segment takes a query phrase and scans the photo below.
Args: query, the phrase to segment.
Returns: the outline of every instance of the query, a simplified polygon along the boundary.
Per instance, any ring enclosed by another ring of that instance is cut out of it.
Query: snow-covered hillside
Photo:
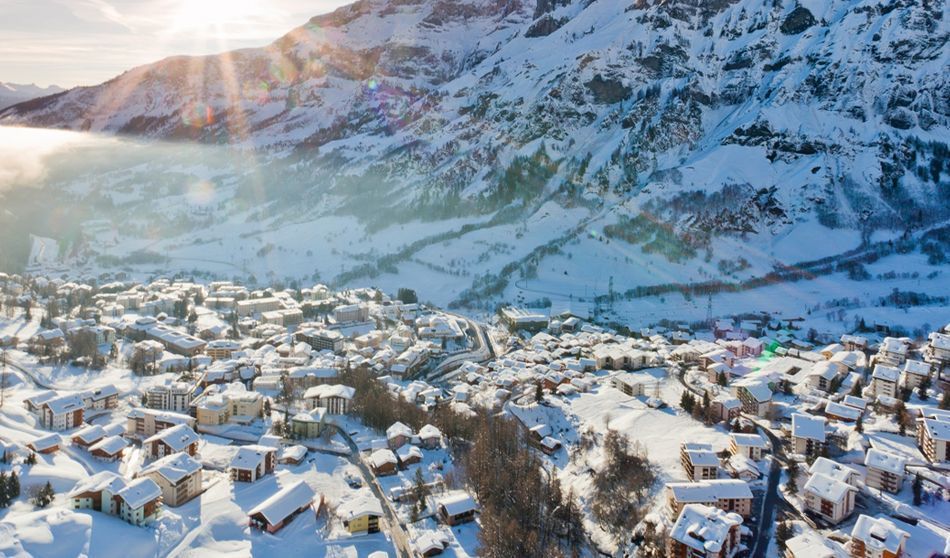
[[[17,84],[0,82],[0,110],[22,102],[41,97],[52,95],[64,91],[61,87],[53,85],[44,88],[33,84]]]
[[[505,293],[510,284],[495,279],[557,275],[572,293],[608,292],[607,277],[585,277],[593,262],[617,281],[617,290],[648,284],[759,276],[777,267],[834,255],[907,232],[918,238],[950,217],[948,22],[946,3],[869,0],[639,0],[626,2],[577,0],[364,0],[308,22],[269,46],[206,57],[175,57],[129,71],[108,82],[19,105],[0,113],[0,124],[38,126],[232,144],[243,153],[240,166],[223,171],[196,170],[194,161],[178,164],[158,182],[156,161],[122,167],[78,183],[64,179],[75,205],[108,198],[110,207],[135,207],[137,211],[85,229],[83,249],[121,257],[144,248],[214,267],[202,259],[209,249],[240,271],[304,277],[316,270],[324,279],[398,281],[400,276],[431,277],[443,300],[469,303]],[[212,185],[214,216],[195,219],[186,191],[199,179]],[[574,244],[584,248],[580,264],[566,255]],[[273,248],[288,251],[275,271]],[[177,233],[156,234],[172,220]]]

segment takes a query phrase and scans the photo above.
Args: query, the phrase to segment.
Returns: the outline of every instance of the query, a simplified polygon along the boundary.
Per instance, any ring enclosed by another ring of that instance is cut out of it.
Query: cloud
[[[49,173],[49,163],[51,159],[75,148],[99,142],[112,142],[117,140],[82,133],[52,130],[10,127],[0,127],[0,195],[13,188],[37,187],[43,184]]]

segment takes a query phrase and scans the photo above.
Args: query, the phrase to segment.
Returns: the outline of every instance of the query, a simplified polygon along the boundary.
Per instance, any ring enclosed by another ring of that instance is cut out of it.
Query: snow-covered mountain
[[[867,239],[874,230],[916,230],[950,218],[950,165],[946,140],[950,123],[950,20],[945,2],[888,0],[363,0],[312,20],[266,47],[204,57],[175,57],[128,71],[106,83],[16,105],[0,113],[0,124],[49,127],[234,144],[294,162],[295,172],[320,179],[310,188],[268,189],[271,201],[290,196],[295,220],[316,220],[327,215],[353,214],[375,229],[423,217],[432,221],[483,216],[484,226],[523,221],[554,204],[578,230],[594,225],[606,235],[681,262],[710,252],[721,238],[779,237],[806,223],[858,232]]]
[[[44,87],[38,86],[34,84],[20,84],[0,82],[0,110],[19,103],[33,99],[59,93],[65,90],[55,85]]]

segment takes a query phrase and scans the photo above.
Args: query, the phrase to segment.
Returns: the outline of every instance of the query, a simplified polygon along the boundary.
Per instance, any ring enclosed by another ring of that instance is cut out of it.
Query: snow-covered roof
[[[873,380],[880,380],[895,383],[899,380],[900,375],[900,371],[896,368],[879,364],[876,364],[872,376]]]
[[[440,430],[435,426],[430,424],[426,424],[420,429],[418,434],[420,439],[424,440],[429,439],[440,439],[442,435]]]
[[[731,529],[736,526],[742,524],[742,518],[737,514],[700,504],[687,504],[683,508],[679,517],[669,533],[671,538],[701,552],[716,554],[721,551]]]
[[[873,468],[894,474],[903,477],[905,470],[906,458],[879,450],[872,448],[867,451],[864,464],[868,467]]]
[[[686,453],[690,462],[694,466],[719,466],[719,459],[715,452],[708,450],[687,450]]]
[[[170,447],[175,451],[183,451],[191,445],[199,441],[199,437],[189,425],[185,424],[178,424],[172,427],[167,428],[146,439],[144,443],[148,444],[157,441],[161,441]]]
[[[73,434],[73,439],[78,438],[82,441],[88,444],[94,443],[106,436],[106,432],[102,426],[98,425],[90,425],[85,427]]]
[[[696,482],[680,482],[668,483],[667,487],[678,503],[699,503],[714,502],[721,499],[749,499],[753,497],[750,487],[745,481],[737,479],[719,479]]]
[[[792,415],[792,436],[810,439],[822,442],[825,440],[825,418],[796,413]]]
[[[323,407],[317,407],[306,413],[298,413],[292,417],[292,421],[306,423],[321,423],[324,421],[327,410]]]
[[[933,439],[946,441],[950,442],[950,422],[928,418],[924,418],[921,422],[928,436]]]
[[[540,445],[550,450],[554,450],[561,447],[561,442],[553,437],[547,436],[540,440]]]
[[[101,451],[109,455],[115,455],[127,447],[128,443],[125,439],[119,436],[108,436],[89,447],[89,451]]]
[[[59,446],[62,441],[61,437],[58,434],[53,433],[46,435],[40,436],[28,444],[36,451],[42,451],[50,448]]]
[[[818,457],[809,468],[809,474],[821,474],[833,479],[852,484],[854,479],[860,477],[860,473],[857,470],[824,457]]]
[[[152,463],[140,471],[139,475],[159,474],[172,483],[177,483],[183,478],[192,474],[198,471],[202,468],[201,464],[186,453],[176,453],[164,457]]]
[[[768,447],[768,443],[764,437],[758,434],[752,433],[732,433],[731,436],[737,446],[758,448],[765,449]]]
[[[907,532],[898,528],[894,522],[883,517],[876,518],[861,514],[858,518],[851,533],[852,538],[863,542],[867,548],[872,549],[876,555],[886,552],[896,555],[902,544],[910,536]]]
[[[836,502],[840,502],[849,491],[857,489],[846,483],[823,474],[812,474],[804,488],[804,492],[813,494],[825,500]]]
[[[478,507],[473,498],[466,492],[459,491],[450,494],[438,500],[438,506],[444,508],[447,514],[451,516],[455,516],[472,511],[476,511]]]
[[[835,402],[827,401],[825,408],[826,415],[834,415],[832,416],[856,421],[862,414],[861,409]]]
[[[319,398],[324,398],[337,397],[349,400],[353,398],[355,394],[355,388],[339,384],[330,385],[328,384],[321,384],[307,389],[304,394],[304,399]]]
[[[81,397],[75,394],[70,394],[53,398],[48,400],[43,403],[44,406],[48,407],[53,414],[56,415],[72,412],[77,410],[84,409],[85,405]]]
[[[240,447],[230,462],[230,467],[235,469],[246,470],[256,469],[263,461],[268,453],[276,452],[276,448],[258,445],[249,445]]]
[[[848,395],[843,398],[842,403],[845,405],[864,411],[867,407],[868,401],[860,397]]]
[[[930,364],[916,360],[909,360],[904,363],[903,371],[906,373],[922,376],[929,376],[931,372]]]
[[[248,512],[248,516],[262,515],[269,525],[279,524],[295,512],[311,504],[315,497],[315,492],[304,480],[298,480],[275,493],[253,508]]]
[[[141,477],[129,483],[124,489],[119,491],[116,495],[124,500],[127,505],[133,509],[138,509],[150,502],[157,499],[161,496],[161,489],[155,481],[147,477]]]
[[[396,422],[389,427],[386,431],[387,439],[392,439],[400,436],[411,437],[414,435],[412,428],[405,424],[401,422]]]
[[[817,532],[809,530],[802,534],[791,538],[786,541],[786,548],[790,555],[797,557],[818,558],[849,558],[850,554],[838,543],[830,540],[822,536]]]
[[[107,490],[114,494],[122,490],[126,485],[126,481],[119,475],[111,471],[102,471],[87,478],[80,480],[68,494],[68,497],[73,498],[89,492],[99,492],[103,490]]]
[[[376,468],[389,464],[397,464],[398,460],[396,454],[392,451],[388,449],[379,449],[372,453],[369,459],[372,466]]]
[[[409,459],[414,457],[419,459],[423,459],[423,453],[421,449],[416,446],[407,444],[398,449],[397,452],[400,461],[405,461]]]
[[[337,514],[345,521],[352,521],[357,518],[369,515],[378,517],[383,515],[382,505],[378,499],[371,493],[369,489],[362,489],[352,497],[340,503],[337,509]]]

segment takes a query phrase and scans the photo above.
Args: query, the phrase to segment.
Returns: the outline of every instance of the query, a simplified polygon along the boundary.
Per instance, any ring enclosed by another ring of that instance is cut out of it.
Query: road
[[[398,518],[390,501],[376,481],[376,478],[362,460],[359,449],[348,433],[337,425],[327,425],[337,430],[341,437],[349,446],[351,451],[348,460],[359,469],[365,485],[369,487],[376,497],[381,501],[383,510],[389,527],[385,532],[389,533],[399,554],[403,558],[412,558],[413,554],[406,530]]]
[[[424,379],[431,382],[444,380],[450,374],[461,366],[464,362],[469,361],[479,363],[485,362],[495,357],[495,352],[492,344],[487,336],[482,325],[466,317],[455,314],[448,314],[459,320],[464,320],[474,333],[474,347],[470,350],[460,354],[452,355],[435,367],[435,369],[424,375]]]
[[[787,510],[791,509],[779,495],[779,484],[782,469],[787,463],[782,440],[756,418],[742,414],[741,416],[749,420],[755,424],[759,432],[770,440],[772,451],[767,485],[758,517],[759,521],[752,547],[751,558],[766,558],[772,534],[772,527],[775,523],[776,506],[780,506]],[[684,388],[702,398],[702,391],[689,385],[685,380],[685,373],[681,371],[675,375]]]

